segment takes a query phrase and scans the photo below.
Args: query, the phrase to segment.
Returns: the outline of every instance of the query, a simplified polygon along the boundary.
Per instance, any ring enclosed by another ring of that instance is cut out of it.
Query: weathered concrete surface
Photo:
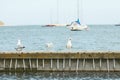
[[[55,59],[59,58],[57,59],[69,58],[73,59],[76,58],[74,59],[78,58],[82,58],[91,59],[92,58],[96,59],[99,58],[97,59],[102,58],[106,58],[104,59],[109,58],[120,58],[120,52],[19,52],[21,53],[15,52],[0,52],[0,58],[35,58],[44,59],[42,58],[47,59],[51,59],[51,58]]]

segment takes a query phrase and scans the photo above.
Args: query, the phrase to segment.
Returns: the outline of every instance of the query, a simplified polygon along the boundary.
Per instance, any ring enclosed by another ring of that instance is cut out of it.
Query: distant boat
[[[44,25],[42,26],[45,27],[54,27],[67,26],[64,24],[59,24],[59,0],[56,1],[57,6],[55,6],[56,8],[56,13],[57,19],[55,23],[52,22],[52,10],[50,10],[50,24]],[[54,14],[54,16],[55,16],[55,15]]]
[[[87,30],[88,28],[88,26],[86,25],[81,25],[79,19],[78,20],[71,23],[70,27],[71,31],[78,31]]]
[[[83,25],[80,23],[79,16],[79,0],[77,0],[77,17],[78,17],[77,21],[73,21],[70,26],[71,31],[78,31],[87,30],[88,28],[88,26],[87,25]],[[81,2],[81,13],[82,11],[82,0]]]
[[[56,25],[49,24],[48,25],[44,25],[41,27],[54,27]]]
[[[1,20],[0,22],[0,26],[3,26],[4,24]]]
[[[42,27],[59,27],[68,26],[65,24],[50,24],[46,25],[42,25]]]
[[[120,24],[115,24],[115,26],[120,26]]]

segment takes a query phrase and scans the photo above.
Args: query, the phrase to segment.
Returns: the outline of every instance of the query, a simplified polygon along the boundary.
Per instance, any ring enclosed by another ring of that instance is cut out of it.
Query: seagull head
[[[73,40],[69,37],[68,40],[69,41]]]

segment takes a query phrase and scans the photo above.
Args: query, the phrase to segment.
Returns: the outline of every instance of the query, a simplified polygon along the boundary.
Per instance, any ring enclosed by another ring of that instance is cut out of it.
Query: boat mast
[[[50,9],[50,24],[52,24],[52,9]]]
[[[79,20],[79,0],[77,0],[77,17]]]
[[[81,19],[82,25],[84,21],[83,20],[83,0],[81,0]]]
[[[79,5],[79,0],[77,0],[77,18],[80,18],[81,22],[82,24],[83,22],[83,0],[80,1],[80,8]],[[79,12],[80,9],[80,14]]]
[[[57,25],[59,22],[59,0],[57,0]]]

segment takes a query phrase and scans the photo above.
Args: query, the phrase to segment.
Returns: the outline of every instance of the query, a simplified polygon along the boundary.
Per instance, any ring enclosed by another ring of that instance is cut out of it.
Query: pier
[[[120,71],[120,52],[115,52],[93,51],[85,52],[79,51],[81,52],[0,52],[0,71],[8,71],[12,72],[17,71],[77,71],[75,72],[84,71],[109,71],[107,72],[114,71]]]

